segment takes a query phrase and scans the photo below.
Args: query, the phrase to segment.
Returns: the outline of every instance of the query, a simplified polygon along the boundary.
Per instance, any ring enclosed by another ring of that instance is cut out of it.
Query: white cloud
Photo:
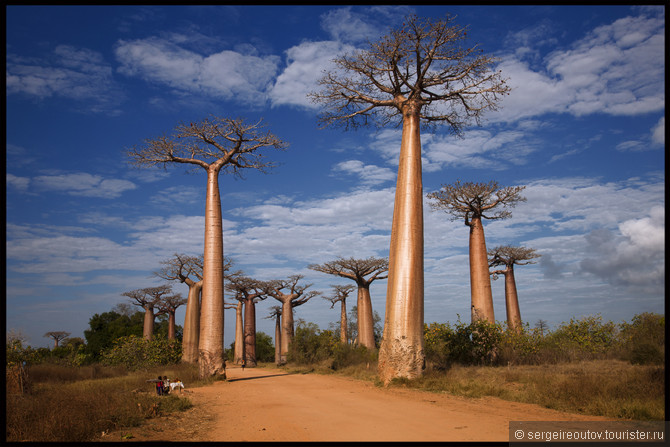
[[[116,58],[120,63],[119,72],[128,76],[137,76],[149,82],[159,82],[179,91],[213,96],[225,99],[236,99],[255,103],[264,102],[270,85],[276,74],[279,58],[273,55],[262,57],[252,54],[245,54],[227,50],[205,56],[183,48],[175,43],[155,37],[130,41],[119,40],[115,49]]]
[[[287,66],[283,72],[277,77],[276,82],[270,93],[273,106],[284,105],[295,105],[310,108],[318,107],[308,99],[307,94],[318,89],[317,81],[323,76],[323,72],[335,69],[332,59],[344,52],[350,51],[354,48],[336,41],[329,41],[313,42],[307,41],[291,48],[286,51]]]
[[[125,97],[113,79],[111,66],[105,62],[101,54],[91,50],[64,45],[58,45],[47,59],[23,59],[9,54],[7,58],[6,77],[7,95],[20,93],[41,98],[57,96],[78,100],[90,104],[87,111],[115,114],[119,113],[117,107]]]
[[[498,67],[508,79],[513,92],[502,101],[502,110],[491,114],[488,118],[500,121],[513,121],[524,117],[540,115],[547,113],[569,113],[576,116],[597,113],[629,116],[663,110],[665,101],[664,96],[664,23],[662,18],[640,16],[620,19],[609,25],[599,27],[579,41],[570,49],[559,49],[547,55],[543,62],[546,71],[531,68],[529,63],[523,60],[528,52],[505,56]]]
[[[665,145],[665,119],[666,118],[662,117],[652,130],[652,143],[660,145]]]
[[[7,186],[10,186],[22,192],[26,192],[30,183],[30,178],[26,177],[20,177],[7,173],[6,176],[6,180]]]
[[[334,166],[333,171],[336,172],[342,172],[359,176],[362,184],[367,185],[374,185],[397,179],[396,178],[396,173],[390,169],[380,167],[373,165],[367,165],[358,160],[350,160],[341,162]]]
[[[124,191],[136,189],[136,185],[128,180],[116,179],[105,179],[98,175],[94,175],[87,173],[74,173],[69,174],[37,176],[32,179],[35,188],[55,192],[63,192],[75,196],[110,198],[117,198],[121,196]]]

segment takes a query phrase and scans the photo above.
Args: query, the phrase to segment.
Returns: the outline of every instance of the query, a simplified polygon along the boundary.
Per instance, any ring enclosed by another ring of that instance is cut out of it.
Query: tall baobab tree
[[[340,257],[336,260],[319,265],[313,264],[308,266],[310,269],[350,279],[355,281],[358,287],[357,307],[358,311],[358,344],[364,346],[369,349],[375,349],[373,313],[369,288],[372,282],[378,279],[386,279],[389,266],[388,259],[371,257],[366,259],[356,259],[352,258],[346,259]]]
[[[54,343],[54,348],[57,348],[59,346],[59,342],[67,338],[67,337],[72,334],[70,332],[60,331],[51,331],[44,334],[44,337],[50,337],[54,340],[55,344]]]
[[[281,322],[282,306],[276,306],[269,307],[271,312],[269,316],[264,318],[275,319],[275,363],[278,365],[282,363],[281,360]]]
[[[485,55],[475,46],[468,48],[461,45],[467,30],[454,24],[451,17],[434,22],[411,15],[402,24],[365,50],[335,58],[336,69],[326,73],[320,81],[321,90],[310,94],[312,101],[326,105],[320,120],[324,125],[342,125],[346,129],[374,123],[381,127],[393,124],[402,126],[402,133],[391,235],[384,334],[379,353],[379,376],[385,385],[396,377],[416,378],[422,374],[424,365],[423,336],[423,201],[420,130],[442,123],[454,134],[461,135],[463,128],[473,120],[479,123],[481,115],[488,110],[495,110],[498,100],[510,91],[499,72],[492,70],[496,59]]]
[[[163,313],[168,315],[168,334],[167,336],[168,340],[172,340],[176,338],[176,328],[175,315],[176,309],[185,304],[187,304],[187,299],[184,299],[179,293],[174,295],[165,296],[158,302],[156,307]]]
[[[255,306],[257,302],[267,298],[267,287],[265,283],[245,276],[237,276],[227,283],[226,289],[235,293],[235,298],[239,301],[244,303],[244,337],[243,362],[246,367],[254,367],[257,365],[256,354],[256,315]]]
[[[323,297],[331,303],[331,310],[338,301],[341,305],[340,328],[340,342],[346,345],[348,341],[347,326],[346,301],[348,296],[355,287],[352,285],[330,285],[334,289],[334,293],[332,297]]]
[[[145,311],[143,330],[143,337],[149,341],[153,336],[155,317],[164,314],[164,310],[155,311],[163,297],[173,291],[170,285],[163,285],[161,286],[138,289],[122,293],[122,295],[130,298],[133,300],[132,304],[142,307]]]
[[[507,322],[510,329],[518,331],[522,328],[522,323],[518,299],[514,270],[514,265],[526,265],[536,263],[531,260],[542,256],[536,253],[534,249],[506,245],[508,246],[498,246],[488,251],[489,268],[493,267],[504,266],[503,270],[494,270],[490,272],[494,281],[501,273],[505,278],[505,291]]]
[[[213,117],[200,122],[177,125],[172,137],[164,136],[146,140],[140,148],[134,147],[127,152],[134,166],[166,166],[173,163],[189,164],[204,169],[207,174],[203,277],[199,345],[199,373],[201,378],[225,373],[224,348],[224,295],[223,291],[224,271],[221,203],[218,178],[221,171],[240,176],[245,169],[264,170],[274,165],[262,158],[261,149],[272,147],[283,150],[287,144],[269,132],[264,132],[262,122],[247,124],[241,119]]]
[[[313,284],[298,285],[299,281],[304,278],[304,275],[291,275],[287,280],[273,280],[266,283],[266,290],[267,294],[282,303],[282,313],[281,324],[282,322],[280,363],[285,363],[290,343],[292,342],[294,334],[294,327],[293,308],[304,304],[313,297],[322,294],[318,291],[306,291]]]
[[[469,227],[469,253],[471,296],[471,321],[484,320],[495,324],[495,320],[486,245],[482,219],[498,220],[511,217],[510,209],[518,203],[527,200],[520,195],[525,186],[501,187],[494,181],[487,183],[461,182],[457,181],[450,185],[443,185],[439,191],[427,194],[428,198],[436,200],[430,204],[434,210],[443,210],[452,216],[452,220],[464,219],[464,224]]]

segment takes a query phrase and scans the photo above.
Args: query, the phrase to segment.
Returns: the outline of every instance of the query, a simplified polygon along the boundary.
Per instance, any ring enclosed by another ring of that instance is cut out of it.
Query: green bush
[[[293,339],[289,346],[287,361],[291,363],[300,364],[315,364],[330,359],[333,354],[335,346],[339,343],[332,331],[328,330],[321,331],[315,323],[308,323],[300,320],[297,325]]]
[[[643,313],[633,317],[632,322],[620,324],[620,345],[623,359],[627,360],[634,364],[663,364],[665,359],[665,323],[663,315],[651,313]]]
[[[350,366],[362,364],[376,364],[378,351],[376,350],[370,350],[363,346],[358,345],[346,344],[339,342],[334,347],[332,357],[333,361],[331,367],[334,370],[338,370]]]
[[[180,340],[169,340],[162,338],[154,338],[150,340],[133,335],[118,338],[113,347],[103,352],[102,359],[102,363],[108,365],[122,365],[131,370],[145,368],[160,365],[176,364],[181,360],[182,352]]]

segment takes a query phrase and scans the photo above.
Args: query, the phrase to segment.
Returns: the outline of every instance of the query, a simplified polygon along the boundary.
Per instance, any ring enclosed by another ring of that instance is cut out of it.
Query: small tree
[[[401,26],[370,45],[369,49],[350,55],[339,56],[334,60],[337,70],[326,73],[320,82],[323,90],[310,94],[313,100],[326,106],[320,121],[325,125],[342,125],[346,128],[375,123],[382,127],[392,124],[402,125],[402,134],[389,255],[389,267],[384,335],[379,354],[379,374],[383,383],[388,384],[395,377],[415,378],[423,373],[424,360],[423,343],[423,202],[420,128],[442,123],[458,136],[471,120],[478,122],[486,110],[495,109],[500,96],[510,92],[499,72],[492,71],[495,58],[483,55],[477,47],[462,47],[461,42],[465,40],[466,29],[452,24],[453,19],[447,16],[445,20],[434,21],[410,15]]]
[[[320,294],[322,292],[314,291],[306,291],[313,284],[299,285],[300,280],[304,278],[304,275],[292,275],[286,280],[275,280],[266,282],[266,293],[282,303],[282,322],[281,341],[280,362],[285,363],[290,343],[293,339],[294,329],[293,308],[304,304],[311,298]]]
[[[138,289],[121,294],[130,298],[135,302],[131,303],[141,307],[145,310],[145,314],[143,330],[144,339],[151,340],[153,335],[155,318],[156,316],[164,314],[164,310],[155,311],[155,309],[161,301],[162,297],[172,292],[171,286],[167,285]]]
[[[536,327],[540,332],[540,336],[544,338],[545,332],[548,328],[547,320],[539,319],[538,320],[535,325],[535,329]]]
[[[176,309],[183,305],[187,303],[187,299],[185,299],[179,294],[169,296],[165,296],[157,305],[158,309],[164,314],[168,314],[168,334],[167,339],[171,340],[175,339],[176,333],[175,327],[176,329],[175,315]]]
[[[369,289],[372,282],[379,279],[386,279],[388,270],[388,259],[371,257],[366,259],[358,259],[352,258],[346,259],[339,257],[334,261],[328,262],[320,265],[314,264],[308,266],[310,269],[346,278],[355,281],[358,287],[357,307],[358,311],[358,343],[363,346],[369,349],[375,349],[373,313]]]
[[[323,297],[331,303],[331,310],[338,301],[341,305],[340,328],[340,342],[346,345],[348,340],[347,333],[347,325],[346,302],[348,296],[355,287],[352,285],[330,285],[334,289],[334,293],[332,297]]]
[[[256,315],[255,306],[257,302],[267,298],[267,287],[266,283],[244,276],[238,276],[230,280],[226,286],[227,290],[235,293],[235,298],[239,301],[244,303],[244,338],[243,363],[249,367],[254,367],[257,365],[256,354]]]
[[[262,121],[250,125],[239,119],[214,117],[197,123],[179,124],[174,135],[170,137],[164,136],[146,140],[143,147],[129,150],[128,155],[134,165],[143,167],[156,165],[164,167],[173,163],[188,164],[204,169],[207,174],[203,278],[199,346],[199,365],[201,378],[218,374],[225,374],[224,342],[224,294],[223,289],[224,269],[221,203],[218,178],[221,171],[240,176],[244,169],[255,169],[262,172],[273,165],[263,159],[260,150],[269,147],[284,149],[287,145],[271,133],[262,131]]]
[[[469,247],[471,294],[471,322],[482,319],[491,323],[495,323],[492,295],[486,246],[482,219],[496,220],[511,217],[511,213],[508,208],[514,207],[517,203],[527,200],[519,194],[526,186],[506,187],[500,187],[497,182],[482,183],[464,182],[457,181],[451,185],[443,185],[440,191],[427,194],[427,198],[436,200],[430,204],[434,210],[443,210],[451,215],[453,220],[464,219],[464,224],[470,228]]]
[[[508,326],[511,330],[520,331],[522,328],[522,324],[518,299],[514,270],[514,265],[527,265],[535,262],[531,260],[541,256],[532,249],[523,247],[503,246],[498,246],[488,252],[489,262],[489,267],[505,266],[503,270],[493,270],[490,273],[495,281],[501,273],[505,278],[505,292],[507,319]]]
[[[282,363],[281,360],[281,322],[282,306],[276,306],[270,307],[270,315],[264,318],[275,319],[275,363],[278,365]]]
[[[67,338],[67,337],[72,334],[70,332],[60,331],[52,331],[44,334],[44,337],[50,337],[54,340],[55,344],[54,343],[54,348],[57,348],[59,346],[59,342]]]

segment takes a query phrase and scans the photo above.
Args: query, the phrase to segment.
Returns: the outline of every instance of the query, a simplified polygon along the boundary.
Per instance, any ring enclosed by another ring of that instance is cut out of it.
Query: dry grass
[[[635,365],[617,360],[595,360],[555,365],[524,365],[504,367],[455,366],[445,372],[429,371],[422,378],[410,381],[396,380],[396,385],[471,397],[492,396],[507,400],[537,404],[549,408],[570,412],[634,420],[665,420],[665,390],[664,367]]]
[[[189,365],[179,365],[162,369],[126,374],[124,370],[96,367],[80,369],[51,365],[37,365],[29,369],[33,391],[29,394],[8,394],[6,404],[6,441],[56,442],[83,442],[92,440],[106,430],[140,425],[145,419],[176,411],[182,411],[192,406],[188,399],[174,395],[157,396],[153,384],[145,381],[160,375],[167,375],[172,378],[178,376],[189,386],[196,386],[197,369]],[[91,375],[99,377],[81,379]]]

